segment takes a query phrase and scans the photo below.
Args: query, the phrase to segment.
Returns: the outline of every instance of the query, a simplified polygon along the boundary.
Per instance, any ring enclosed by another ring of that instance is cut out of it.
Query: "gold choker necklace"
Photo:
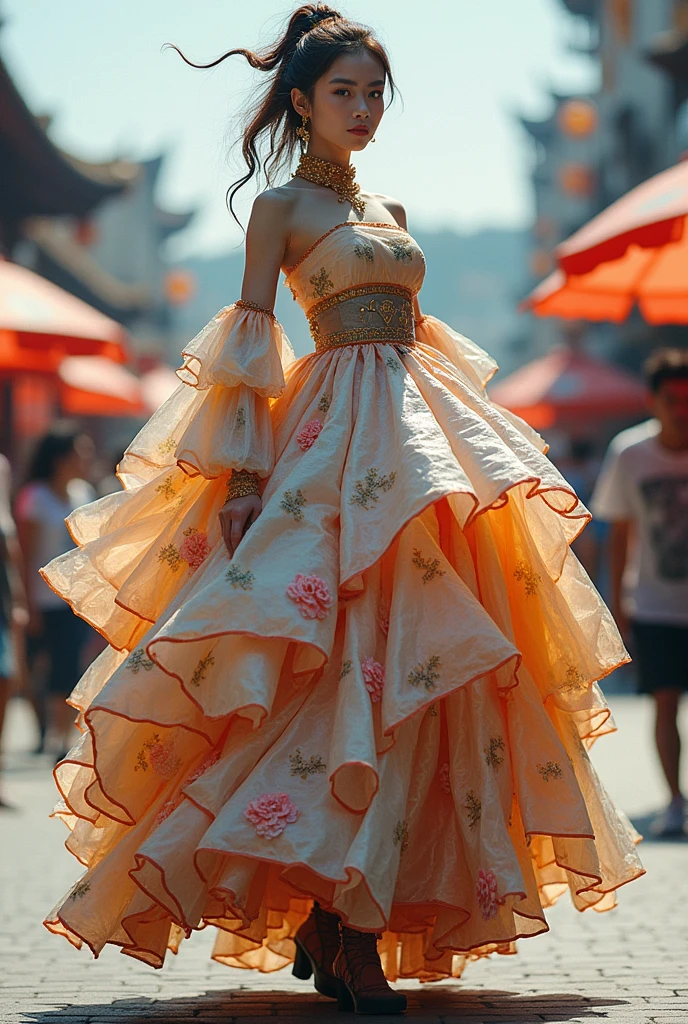
[[[337,194],[339,203],[348,201],[358,214],[363,215],[365,211],[365,201],[360,195],[360,186],[355,180],[355,168],[351,166],[344,167],[329,161],[305,153],[301,156],[294,174],[316,184],[332,189]]]

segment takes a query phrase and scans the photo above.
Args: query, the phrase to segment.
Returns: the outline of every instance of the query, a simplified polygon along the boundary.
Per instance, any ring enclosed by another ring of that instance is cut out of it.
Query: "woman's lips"
[[[369,130],[363,126],[358,128],[353,128],[348,130],[349,133],[361,136],[362,137],[369,135]]]

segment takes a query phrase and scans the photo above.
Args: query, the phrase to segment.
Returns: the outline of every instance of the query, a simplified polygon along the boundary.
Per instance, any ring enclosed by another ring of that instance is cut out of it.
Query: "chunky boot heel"
[[[337,1005],[339,1011],[348,1012],[354,1012],[355,1008],[354,1001],[352,996],[344,982],[337,980]]]
[[[315,901],[312,913],[298,930],[294,938],[296,950],[292,972],[295,977],[306,981],[313,975],[314,988],[321,994],[332,999],[338,998],[337,984],[332,971],[332,965],[339,948],[339,916],[323,910]]]
[[[312,966],[308,955],[297,939],[295,940],[296,948],[296,952],[292,970],[292,975],[302,980],[307,980],[312,976],[313,972]]]
[[[342,925],[340,929],[340,948],[333,965],[333,973],[337,982],[338,1010],[353,1011],[359,1014],[378,1015],[403,1013],[407,1007],[406,997],[389,986],[384,976],[377,948],[378,935],[371,933],[361,932]]]

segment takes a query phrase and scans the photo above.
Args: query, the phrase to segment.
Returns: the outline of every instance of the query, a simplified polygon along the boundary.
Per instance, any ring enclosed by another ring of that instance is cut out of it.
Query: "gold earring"
[[[296,130],[296,135],[300,138],[304,149],[307,147],[310,139],[310,133],[307,128],[308,118],[305,112],[302,116],[302,124]]]
[[[371,144],[376,142],[376,138],[374,136],[371,140]]]

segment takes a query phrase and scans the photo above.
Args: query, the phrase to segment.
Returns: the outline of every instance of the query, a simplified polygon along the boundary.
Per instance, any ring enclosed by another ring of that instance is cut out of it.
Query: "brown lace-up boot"
[[[323,910],[316,901],[310,915],[298,930],[295,936],[296,952],[292,973],[296,977],[307,981],[313,974],[314,986],[318,992],[333,999],[337,997],[337,982],[332,972],[333,961],[339,950],[339,916]]]
[[[340,925],[340,948],[333,965],[333,971],[337,984],[338,1009],[363,1014],[390,1014],[405,1012],[407,1005],[406,996],[391,989],[384,977],[377,948],[378,935],[359,931]]]

